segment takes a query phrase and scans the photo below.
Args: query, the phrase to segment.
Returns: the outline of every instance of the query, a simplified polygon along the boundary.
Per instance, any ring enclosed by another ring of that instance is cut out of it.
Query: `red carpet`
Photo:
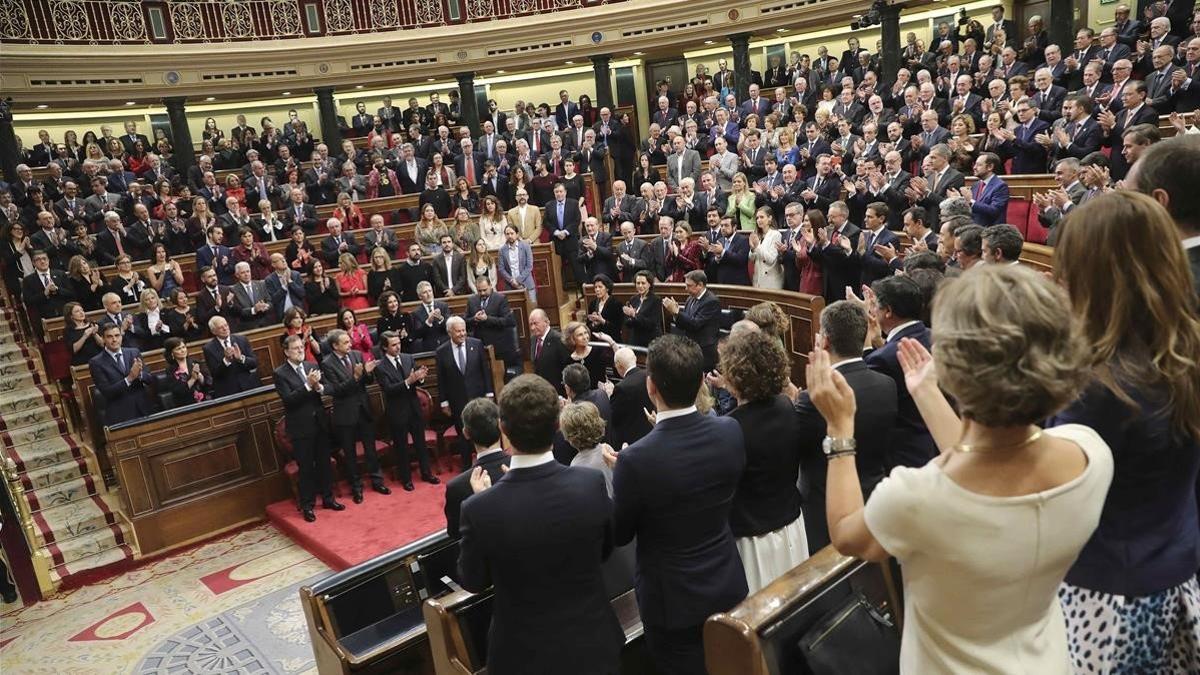
[[[267,506],[268,518],[280,531],[336,571],[340,571],[444,528],[445,483],[456,474],[447,472],[438,475],[442,484],[434,485],[423,482],[414,474],[414,492],[405,492],[398,482],[388,478],[386,483],[393,492],[389,495],[381,495],[366,487],[362,504],[353,504],[349,487],[344,483],[337,486],[338,500],[346,506],[345,511],[335,512],[318,506],[315,510],[317,521],[306,523],[292,498]]]

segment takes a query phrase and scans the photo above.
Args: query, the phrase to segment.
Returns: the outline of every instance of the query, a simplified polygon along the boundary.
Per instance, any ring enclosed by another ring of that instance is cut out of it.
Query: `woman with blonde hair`
[[[792,401],[781,393],[788,381],[789,370],[780,366],[790,360],[776,337],[757,331],[745,331],[730,337],[720,346],[720,369],[726,389],[736,398],[737,407],[728,414],[741,425],[745,441],[746,464],[735,493],[730,514],[730,524],[743,564],[750,593],[754,593],[805,560],[809,554],[801,507],[802,499],[796,481],[800,468],[800,454],[779,439],[796,438],[801,434]]]
[[[733,219],[735,230],[752,231],[755,226],[755,213],[756,195],[750,188],[750,183],[744,172],[737,172],[731,180],[732,186],[725,215]]]
[[[480,239],[479,227],[473,221],[470,213],[466,208],[460,207],[454,211],[454,219],[449,228],[449,233],[458,249],[465,253],[469,253],[474,247],[474,243]]]
[[[158,293],[152,288],[146,288],[140,295],[140,311],[134,318],[134,332],[137,337],[143,352],[161,348],[165,339],[171,336],[166,314],[163,310]]]
[[[358,311],[367,309],[371,304],[368,298],[367,276],[365,270],[360,268],[354,255],[347,252],[340,255],[338,259],[340,274],[337,279],[341,307]]]
[[[952,153],[951,164],[957,169],[967,175],[972,175],[974,163],[978,154],[975,140],[970,136],[976,132],[973,118],[966,114],[957,114],[951,120],[949,128],[951,133],[946,142]]]
[[[1070,570],[1060,591],[1076,672],[1200,672],[1200,588],[1195,575],[1200,555],[1196,486],[1200,468],[1200,322],[1189,263],[1170,215],[1152,197],[1120,189],[1088,201],[1063,221],[1054,254],[1054,275],[1071,299],[1071,314],[1082,323],[1087,349],[1088,386],[1074,403],[1050,419],[1049,425],[1082,424],[1093,427],[1112,449],[1117,469],[1098,528]]]
[[[1084,386],[1089,349],[1080,322],[1073,316],[1065,291],[1037,273],[1020,266],[987,265],[946,282],[933,301],[933,356],[913,338],[903,338],[897,348],[906,384],[942,453],[921,468],[897,467],[877,485],[865,507],[855,461],[855,394],[823,348],[812,352],[806,374],[810,398],[827,423],[827,521],[833,546],[840,552],[874,562],[895,556],[903,568],[905,609],[900,662],[901,672],[1065,673],[1071,670],[1067,632],[1056,594],[1064,576],[1097,526],[1113,474],[1113,457],[1105,441],[1089,427],[1074,424],[1042,430],[1035,425],[1067,407]],[[963,419],[960,423],[942,390],[954,398]]]
[[[368,301],[374,305],[384,292],[400,287],[400,283],[396,273],[392,268],[391,259],[387,251],[381,247],[377,247],[371,250],[369,257],[370,269],[367,274]]]

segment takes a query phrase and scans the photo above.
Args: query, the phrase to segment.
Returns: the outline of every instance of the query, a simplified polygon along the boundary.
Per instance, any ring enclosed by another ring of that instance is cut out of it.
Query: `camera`
[[[850,30],[856,30],[863,29],[880,23],[882,10],[887,6],[886,0],[874,0],[866,14],[862,15],[850,24]]]

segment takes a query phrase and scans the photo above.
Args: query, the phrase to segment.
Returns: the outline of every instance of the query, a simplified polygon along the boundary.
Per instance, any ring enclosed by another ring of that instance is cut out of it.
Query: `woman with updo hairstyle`
[[[559,416],[559,424],[564,438],[577,453],[571,460],[570,466],[582,466],[600,471],[604,476],[606,488],[612,497],[612,470],[603,459],[601,448],[606,436],[606,423],[595,404],[587,401],[565,404]]]
[[[781,347],[787,350],[787,339],[790,332],[790,319],[775,302],[764,301],[755,305],[746,311],[744,318],[752,322],[759,327],[762,332],[778,340]]]
[[[1168,212],[1152,197],[1129,190],[1118,190],[1092,199],[1064,219],[1054,253],[1054,275],[1070,297],[1072,314],[1081,321],[1088,347],[1083,371],[1089,380],[1081,396],[1047,423],[1051,426],[1081,424],[1092,427],[1112,449],[1116,469],[1098,528],[1071,568],[1060,591],[1076,672],[1148,673],[1200,672],[1200,590],[1195,574],[1200,558],[1200,526],[1197,515],[1197,478],[1200,473],[1200,318],[1191,270],[1175,224]],[[1147,151],[1160,155],[1140,158],[1126,184],[1153,186],[1151,193],[1169,190],[1173,160],[1195,162],[1195,150],[1165,141]]]
[[[827,423],[827,521],[833,546],[841,553],[876,562],[893,555],[902,566],[906,612],[901,645],[900,672],[1070,673],[1067,630],[1057,593],[1063,578],[1097,526],[1113,474],[1113,457],[1106,442],[1089,427],[1073,424],[1042,430],[1036,425],[1065,408],[1078,395],[1086,379],[1089,348],[1064,290],[1039,274],[1022,266],[986,265],[947,282],[936,294],[933,311],[933,355],[911,337],[900,340],[898,355],[908,389],[942,453],[921,468],[898,466],[876,486],[864,508],[854,454],[855,394],[822,348],[811,353],[807,370],[809,397]],[[956,400],[961,423],[942,391]]]
[[[800,431],[792,401],[781,393],[789,378],[788,357],[777,338],[759,331],[744,331],[730,337],[720,347],[720,369],[726,388],[736,399],[737,407],[728,414],[740,424],[744,435],[746,464],[734,496],[730,516],[730,525],[745,571],[749,592],[753,594],[809,557],[809,552],[801,510],[802,498],[797,485],[801,457],[794,445],[783,439],[798,439]]]

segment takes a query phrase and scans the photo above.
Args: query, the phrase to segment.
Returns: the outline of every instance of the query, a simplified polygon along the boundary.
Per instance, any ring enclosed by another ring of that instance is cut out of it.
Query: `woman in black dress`
[[[596,388],[598,384],[607,380],[607,368],[614,350],[604,350],[590,345],[592,335],[586,324],[576,321],[572,321],[563,329],[563,342],[570,351],[568,365],[572,363],[581,363],[586,367],[590,376],[592,388]],[[613,344],[610,337],[609,344]]]
[[[189,342],[201,339],[205,336],[206,327],[201,325],[190,307],[191,300],[185,288],[175,287],[167,296],[166,303],[167,307],[164,311],[165,319],[172,337],[179,337]]]
[[[141,312],[135,315],[134,322],[134,329],[143,352],[161,348],[168,337],[172,337],[167,319],[167,313],[162,306],[161,301],[156,291],[151,288],[147,288],[142,292],[140,300]]]
[[[65,304],[63,310],[63,315],[65,319],[65,329],[63,339],[71,355],[71,365],[86,365],[90,359],[101,351],[103,343],[97,324],[87,318],[83,307],[77,302],[72,301]]]
[[[122,305],[136,304],[140,303],[142,292],[149,287],[144,278],[137,272],[132,269],[132,262],[129,255],[123,254],[116,259],[117,274],[109,279],[108,290],[120,296]]]
[[[641,185],[647,183],[652,185],[660,180],[660,175],[658,171],[651,163],[651,158],[649,154],[644,152],[640,152],[637,159],[638,165],[634,171],[632,183],[630,185],[630,191],[640,190]]]
[[[179,337],[169,337],[163,343],[165,366],[164,373],[157,383],[160,388],[171,393],[175,407],[181,407],[212,399],[212,377],[205,372],[200,362],[190,358],[187,343]]]
[[[401,288],[399,279],[391,266],[391,260],[386,250],[381,247],[376,247],[370,253],[370,269],[367,275],[368,300],[375,302],[386,292]]]
[[[663,331],[663,313],[661,301],[653,292],[654,276],[646,270],[640,270],[635,277],[635,289],[637,293],[624,306],[622,310],[625,316],[625,324],[627,331],[626,342],[631,345],[647,347],[653,339],[661,335]]]
[[[411,317],[409,313],[402,311],[401,299],[397,292],[388,290],[379,295],[379,316],[377,320],[376,332],[382,345],[383,341],[382,335],[388,331],[393,331],[400,335],[403,352],[411,353],[412,340],[410,336],[411,328]]]
[[[106,281],[101,275],[98,268],[93,268],[82,255],[74,255],[68,263],[68,279],[73,296],[83,307],[86,312],[102,309],[102,296],[109,290]]]
[[[567,157],[563,162],[563,176],[558,180],[566,187],[567,198],[576,200],[583,204],[585,190],[583,175],[576,173],[576,166],[573,158]]]
[[[587,317],[587,326],[594,333],[601,333],[611,336],[615,339],[621,339],[625,317],[621,303],[612,297],[611,293],[614,287],[613,281],[606,275],[600,274],[593,279],[593,285],[595,296],[589,303]]]
[[[529,204],[539,207],[543,207],[553,199],[553,186],[557,180],[555,176],[549,173],[548,166],[543,156],[535,159],[534,176],[530,181],[529,196]]]
[[[311,276],[313,263],[316,259],[315,248],[306,239],[306,232],[298,225],[292,227],[291,240],[285,250],[285,257],[291,269]]]
[[[338,287],[335,281],[325,274],[323,262],[313,257],[309,279],[305,284],[306,295],[310,315],[336,314],[338,312],[340,299]]]

